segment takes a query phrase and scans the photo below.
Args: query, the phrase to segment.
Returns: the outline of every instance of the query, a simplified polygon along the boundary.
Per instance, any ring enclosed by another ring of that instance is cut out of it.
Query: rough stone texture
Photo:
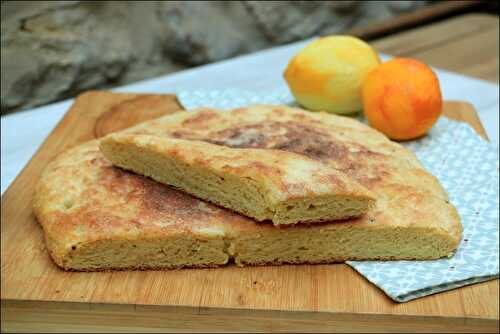
[[[422,5],[417,1],[372,2],[344,1],[340,2],[304,1],[289,2],[285,1],[221,1],[199,2],[177,1],[130,1],[124,2],[98,1],[2,1],[1,8],[1,114],[62,99],[87,89],[109,87],[169,73],[190,66],[216,61],[278,44],[305,38],[318,34],[331,34],[359,25],[389,17]]]
[[[245,1],[245,4],[261,29],[264,34],[274,43],[283,43],[305,38],[319,33],[328,26],[334,26],[338,30],[348,26],[353,23],[353,18],[356,17],[355,13],[360,4],[353,1],[348,1],[347,3],[337,2],[313,1],[297,1],[293,2],[285,1],[271,1],[264,3],[261,1]],[[337,13],[337,8],[343,11],[344,15]]]
[[[118,5],[105,2],[85,2],[73,1],[49,4],[45,6],[16,10],[9,8],[12,12],[4,16],[2,3],[2,27],[1,50],[2,54],[1,101],[2,111],[20,107],[28,107],[61,98],[89,88],[131,81],[173,71],[180,67],[163,54],[161,27],[155,12],[149,8],[158,6],[154,2],[143,5],[135,3],[122,3]],[[4,7],[17,7],[17,3],[8,4]]]
[[[197,65],[227,58],[237,54],[257,50],[270,44],[261,33],[254,21],[248,14],[246,9],[241,2],[221,1],[199,2],[181,2],[169,3],[159,7],[158,15],[162,22],[165,36],[164,49],[168,55],[182,63],[190,65]]]

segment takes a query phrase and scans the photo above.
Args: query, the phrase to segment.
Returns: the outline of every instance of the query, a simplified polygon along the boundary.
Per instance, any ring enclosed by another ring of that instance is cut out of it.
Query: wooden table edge
[[[65,322],[63,318],[74,320],[84,320],[88,317],[95,319],[98,326],[102,328],[120,326],[121,321],[127,318],[134,318],[137,326],[147,328],[185,328],[185,320],[197,321],[199,325],[205,325],[207,330],[228,330],[227,321],[255,323],[244,330],[258,330],[263,326],[280,327],[289,324],[293,330],[307,329],[311,325],[316,329],[342,331],[347,329],[354,330],[362,330],[385,329],[408,331],[444,331],[499,332],[499,320],[492,318],[406,315],[392,314],[358,313],[317,311],[238,308],[208,307],[168,305],[119,304],[111,303],[65,302],[1,299],[2,315],[2,327],[21,322],[29,322],[30,318],[42,317],[47,314],[57,314],[59,321]],[[160,327],[151,326],[150,322],[151,318],[164,321]],[[219,324],[213,320],[220,320]],[[38,328],[43,329],[43,324]]]

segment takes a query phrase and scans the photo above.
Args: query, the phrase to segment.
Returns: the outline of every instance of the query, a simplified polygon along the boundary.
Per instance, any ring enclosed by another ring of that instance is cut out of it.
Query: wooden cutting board
[[[249,330],[274,331],[495,331],[499,329],[498,319],[499,315],[498,280],[473,285],[402,304],[395,303],[353,270],[345,264],[238,268],[234,266],[217,269],[194,269],[167,271],[137,271],[88,273],[64,272],[53,264],[46,251],[41,229],[36,222],[31,209],[33,190],[40,173],[49,160],[61,151],[77,144],[132,125],[138,122],[182,110],[174,95],[144,95],[91,92],[79,96],[82,108],[71,108],[3,196],[1,203],[1,294],[3,331],[49,331],[53,330],[96,331],[129,331],[200,330],[223,331]],[[445,102],[445,116],[470,123],[480,135],[486,136],[472,105],[462,102]]]

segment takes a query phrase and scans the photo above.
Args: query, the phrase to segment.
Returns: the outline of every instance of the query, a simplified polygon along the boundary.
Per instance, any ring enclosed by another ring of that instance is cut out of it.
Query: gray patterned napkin
[[[448,193],[451,201],[458,209],[464,229],[462,242],[453,258],[428,261],[348,261],[347,263],[368,280],[377,286],[396,302],[405,302],[428,295],[475,283],[498,278],[499,274],[499,158],[498,149],[482,139],[467,124],[442,117],[425,138],[403,144],[414,152],[425,167],[438,178]],[[177,95],[181,104],[188,110],[202,106],[227,109],[256,104],[294,104],[294,99],[286,89],[282,89],[270,92],[256,92],[235,89],[220,91],[184,91]]]

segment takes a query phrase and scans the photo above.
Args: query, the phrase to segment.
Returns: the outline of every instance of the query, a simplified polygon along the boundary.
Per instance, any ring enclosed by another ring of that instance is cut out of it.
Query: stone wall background
[[[1,6],[1,114],[12,112],[73,96],[82,91],[93,88],[107,88],[170,73],[184,68],[212,62],[276,45],[302,39],[319,34],[331,34],[391,17],[425,5],[425,1],[254,1],[214,1],[200,2],[178,1],[125,1],[121,2],[105,1],[2,1]]]

